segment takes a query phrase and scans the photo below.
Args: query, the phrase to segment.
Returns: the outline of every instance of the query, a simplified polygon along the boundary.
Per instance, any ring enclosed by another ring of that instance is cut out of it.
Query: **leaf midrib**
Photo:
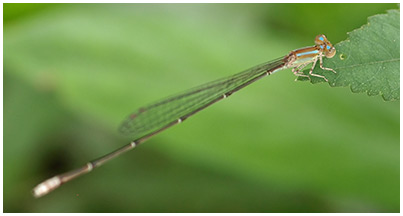
[[[358,67],[364,65],[371,65],[376,64],[387,63],[391,62],[400,61],[400,58],[396,58],[388,60],[376,61],[363,64],[359,64],[351,65],[344,67],[336,67],[333,69],[340,69],[351,68]]]

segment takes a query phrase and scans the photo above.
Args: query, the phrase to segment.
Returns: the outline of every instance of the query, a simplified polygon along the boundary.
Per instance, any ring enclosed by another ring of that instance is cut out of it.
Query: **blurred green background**
[[[317,34],[324,33],[333,44],[346,39],[346,33],[365,24],[369,16],[397,8],[397,4],[4,4],[4,168],[4,212],[399,212],[399,102],[384,102],[380,96],[370,97],[365,94],[354,94],[347,88],[331,88],[325,83],[313,85],[307,82],[294,82],[295,77],[288,69],[259,81],[201,112],[184,122],[152,138],[132,152],[125,154],[91,173],[69,183],[40,199],[33,199],[31,189],[42,180],[83,165],[87,162],[126,144],[131,138],[120,136],[116,129],[124,118],[138,107],[194,86],[236,73],[258,64],[287,54],[290,50],[312,45]]]

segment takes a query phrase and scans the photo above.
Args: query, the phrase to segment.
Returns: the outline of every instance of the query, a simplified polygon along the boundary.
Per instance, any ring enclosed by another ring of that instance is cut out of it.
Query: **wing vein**
[[[132,138],[136,140],[163,130],[168,127],[172,126],[179,119],[183,120],[197,112],[218,101],[224,97],[224,95],[228,96],[242,88],[259,79],[268,72],[270,73],[284,66],[284,58],[280,58],[259,65],[239,73],[207,83],[161,100],[139,109],[127,117],[120,126],[119,131],[124,134],[132,136]]]

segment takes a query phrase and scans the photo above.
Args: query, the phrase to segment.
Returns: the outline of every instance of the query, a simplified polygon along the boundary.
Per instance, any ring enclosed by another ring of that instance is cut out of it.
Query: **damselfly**
[[[336,51],[332,44],[328,41],[324,34],[316,36],[314,46],[302,48],[291,51],[288,55],[256,66],[240,73],[208,83],[141,108],[126,118],[120,127],[120,131],[124,134],[133,136],[134,141],[108,154],[90,162],[80,168],[56,176],[42,182],[33,189],[33,193],[35,197],[40,197],[59,187],[61,185],[77,177],[89,172],[123,153],[132,149],[149,138],[174,125],[181,122],[201,110],[220,100],[229,96],[235,92],[265,76],[272,74],[283,69],[292,68],[292,72],[297,76],[307,77],[314,76],[321,78],[328,81],[324,76],[312,72],[318,60],[321,69],[337,73],[333,69],[324,67],[322,59],[324,57],[331,58],[335,55]],[[302,74],[302,69],[306,67],[309,63],[313,63],[308,75]]]

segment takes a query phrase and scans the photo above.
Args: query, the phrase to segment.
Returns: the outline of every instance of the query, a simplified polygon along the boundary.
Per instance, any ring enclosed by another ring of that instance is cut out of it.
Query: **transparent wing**
[[[184,120],[195,113],[246,86],[262,77],[268,73],[270,73],[284,66],[284,58],[280,58],[275,60],[261,64],[249,69],[231,76],[219,79],[191,89],[173,96],[161,100],[147,106],[142,107],[127,117],[121,125],[119,131],[124,134],[132,136],[132,138],[136,140],[148,135],[157,133],[170,126],[176,123]]]

